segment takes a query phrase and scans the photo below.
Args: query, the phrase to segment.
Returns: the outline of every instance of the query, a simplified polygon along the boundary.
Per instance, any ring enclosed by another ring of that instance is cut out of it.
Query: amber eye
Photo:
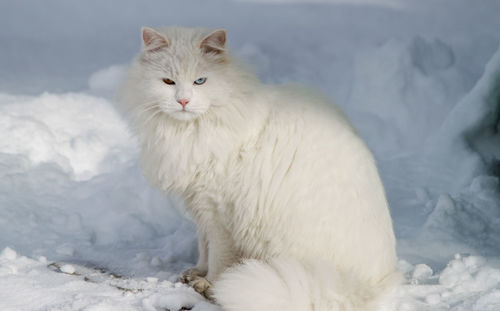
[[[173,80],[166,78],[161,79],[163,80],[163,82],[169,85],[175,85],[175,82]]]

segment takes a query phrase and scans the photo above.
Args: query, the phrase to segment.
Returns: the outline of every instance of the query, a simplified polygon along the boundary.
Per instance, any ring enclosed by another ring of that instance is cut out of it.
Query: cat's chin
[[[199,117],[199,114],[194,112],[188,111],[175,111],[175,112],[168,113],[170,117],[176,120],[183,121],[190,121],[195,119]]]

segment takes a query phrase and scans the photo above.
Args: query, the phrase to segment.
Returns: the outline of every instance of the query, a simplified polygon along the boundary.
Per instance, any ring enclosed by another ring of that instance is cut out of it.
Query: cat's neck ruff
[[[146,174],[159,184],[161,188],[181,193],[201,174],[205,174],[210,166],[212,172],[224,170],[222,164],[237,156],[241,148],[246,148],[254,141],[265,125],[269,113],[257,98],[248,97],[245,101],[239,96],[233,96],[225,99],[231,103],[218,107],[212,107],[211,111],[191,121],[182,121],[174,119],[166,114],[161,113],[150,119],[145,116],[136,119],[136,126],[142,127],[142,131],[138,132],[142,151],[141,155],[142,161]]]

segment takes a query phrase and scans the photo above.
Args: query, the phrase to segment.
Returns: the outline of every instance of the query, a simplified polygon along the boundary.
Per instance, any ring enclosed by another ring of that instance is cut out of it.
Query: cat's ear
[[[225,52],[226,35],[226,31],[224,29],[220,29],[211,33],[203,39],[201,43],[201,47],[202,51],[206,53],[210,53],[221,54]]]
[[[148,27],[142,27],[142,29],[143,49],[148,52],[152,52],[168,46],[169,45],[167,40],[164,36],[153,29]]]

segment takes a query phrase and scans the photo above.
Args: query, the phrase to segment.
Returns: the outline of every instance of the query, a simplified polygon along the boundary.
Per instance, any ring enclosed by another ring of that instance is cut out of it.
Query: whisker
[[[138,115],[138,116],[142,116],[144,114],[152,111],[153,110],[161,108],[159,107],[161,106],[157,103],[150,106],[146,107],[145,108],[141,106],[134,109],[134,113]]]
[[[159,108],[160,106],[159,104],[155,104],[148,107],[144,108],[142,108],[143,113],[144,112],[145,112],[153,110]]]
[[[147,124],[154,118],[159,114],[162,113],[162,110],[158,109],[158,110],[151,114],[144,122],[144,124]]]

